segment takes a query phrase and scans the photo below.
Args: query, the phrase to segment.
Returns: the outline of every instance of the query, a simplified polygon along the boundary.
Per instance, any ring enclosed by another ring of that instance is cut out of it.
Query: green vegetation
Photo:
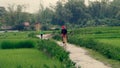
[[[64,49],[57,45],[54,41],[46,40],[41,40],[35,37],[36,34],[39,34],[36,32],[30,32],[26,31],[28,32],[22,31],[24,32],[19,32],[13,33],[15,32],[9,32],[1,33],[0,36],[0,54],[1,52],[0,61],[0,67],[5,68],[11,67],[12,68],[72,68],[70,67],[74,68],[74,64],[70,59],[68,55],[70,54],[64,50]],[[47,32],[45,33],[49,33],[51,32]],[[3,57],[5,58],[2,58]]]
[[[4,32],[6,33],[1,33],[0,36],[0,48],[3,49],[8,49],[21,48],[32,48],[36,46],[36,42],[39,40],[36,38],[34,38],[35,34],[32,34],[35,32],[14,32],[16,33],[12,32]],[[31,33],[32,35],[33,36],[30,35]]]
[[[108,58],[116,61],[116,63],[120,61],[120,52],[119,54],[120,50],[120,47],[119,42],[120,44],[119,40],[120,42],[120,27],[85,27],[87,28],[82,28],[75,30],[71,30],[73,31],[68,32],[68,42],[75,44],[79,46],[85,47],[93,50],[98,52]],[[60,35],[56,34],[53,38],[60,40],[58,39],[60,39]],[[116,68],[116,66],[119,67],[119,65],[115,65]],[[112,61],[110,62],[111,64],[112,66]]]
[[[2,42],[0,41],[1,42],[0,47],[1,45],[1,49],[9,49],[22,48],[32,48],[36,46],[36,42],[34,42],[38,40],[3,40]]]
[[[88,6],[87,7],[84,3],[85,0],[68,0],[68,2],[63,5],[63,3],[59,2],[57,2],[56,8],[43,8],[44,5],[40,3],[40,8],[37,8],[40,10],[36,13],[32,13],[24,12],[22,11],[25,10],[24,5],[9,5],[6,11],[5,7],[0,7],[0,27],[5,26],[11,26],[11,28],[11,29],[20,30],[35,30],[34,26],[36,22],[37,22],[43,25],[42,26],[41,29],[46,30],[51,29],[49,28],[54,28],[53,25],[60,25],[58,26],[65,24],[68,26],[66,27],[74,27],[74,28],[90,26],[120,26],[120,9],[119,4],[120,6],[120,1],[118,0],[114,0],[112,1],[108,0],[96,1],[92,2],[90,1]],[[27,26],[23,24],[25,23],[23,22],[29,22],[29,24]],[[6,29],[10,29],[10,28],[6,28]]]
[[[8,9],[6,11],[5,7],[0,7],[0,30],[5,30],[5,33],[0,33],[0,46],[1,50],[5,49],[26,48],[38,48],[42,51],[45,51],[48,55],[49,56],[55,57],[56,59],[65,64],[64,67],[69,67],[74,66],[74,63],[69,60],[68,53],[64,51],[61,47],[57,46],[57,44],[53,42],[55,41],[43,40],[38,40],[35,35],[40,33],[27,31],[25,32],[22,30],[35,30],[34,26],[35,26],[36,23],[40,23],[42,25],[41,29],[43,30],[47,30],[51,28],[55,28],[60,26],[64,24],[67,25],[67,29],[69,26],[71,30],[69,30],[68,41],[71,43],[77,44],[77,45],[89,48],[99,52],[108,58],[118,61],[120,61],[120,47],[119,43],[120,37],[120,27],[116,27],[119,26],[120,26],[120,9],[119,4],[120,6],[120,0],[114,0],[110,2],[110,0],[102,0],[101,2],[99,1],[89,2],[89,6],[86,6],[84,3],[85,0],[68,0],[68,2],[63,5],[61,2],[57,2],[57,4],[55,8],[53,7],[52,9],[48,8],[46,8],[44,9],[42,4],[40,4],[40,7],[38,12],[36,13],[31,13],[23,12],[24,9],[25,11],[25,6],[19,5],[9,5]],[[14,30],[20,30],[24,32],[17,32],[15,33],[6,31],[9,29]],[[60,35],[56,34],[53,38],[60,39]],[[28,24],[26,26],[24,22],[28,22]],[[79,28],[80,27],[87,27],[85,28],[75,29],[78,28]],[[48,67],[45,63],[45,68],[49,68]],[[109,26],[117,26],[115,27],[107,27]],[[19,65],[18,68],[21,68],[21,65]],[[96,26],[100,26],[101,27],[96,27]],[[45,32],[48,33],[52,33],[50,32]],[[56,31],[57,32],[52,32],[54,33],[58,32]],[[57,29],[55,30],[59,29],[58,27]]]
[[[120,52],[120,46],[114,46],[107,44],[103,43],[99,43],[99,42],[90,38],[91,39],[83,38],[77,38],[71,37],[70,39],[69,37],[69,42],[72,43],[85,47],[95,50],[108,57],[109,58],[113,59],[120,60],[120,55],[119,50]]]
[[[19,32],[10,32],[0,33],[0,39],[3,39],[1,40],[6,39],[20,39],[18,40],[23,39],[32,39],[30,38],[34,39],[36,34],[37,34],[37,32],[31,31],[21,31]]]
[[[99,39],[100,42],[105,43],[111,45],[120,47],[120,39],[119,38],[116,38],[112,39]]]
[[[48,57],[42,52],[36,49],[4,49],[6,50],[3,49],[1,50],[0,51],[0,55],[1,53],[0,58],[0,68],[63,68],[61,63],[56,59],[52,59],[49,57]]]
[[[43,51],[50,56],[54,58],[56,58],[63,63],[65,68],[75,68],[74,65],[75,67],[75,63],[72,62],[69,57],[69,53],[65,51],[62,47],[58,46],[58,44],[52,41],[48,40],[41,40],[40,44],[39,42],[39,47],[38,48]],[[41,42],[42,42],[42,43],[41,44]],[[47,42],[47,43],[46,44],[46,42]],[[44,45],[43,46],[43,44],[44,44]],[[49,44],[49,45],[48,46],[48,44]]]
[[[115,60],[111,59],[109,59],[104,56],[100,53],[94,50],[85,48],[86,49],[88,50],[89,54],[90,55],[96,59],[102,62],[107,65],[112,67],[113,68],[119,68],[120,66],[120,61]]]
[[[93,49],[94,50],[95,50],[101,53],[109,58],[116,59],[116,60],[120,60],[120,53],[119,55],[120,48],[119,43],[116,41],[119,41],[120,39],[120,34],[119,36],[120,32],[120,27],[91,27],[87,28],[82,28],[76,31],[77,30],[73,31],[74,35],[75,36],[70,36],[69,41],[69,42],[74,43],[78,45]],[[109,43],[107,43],[107,41],[103,39],[107,39]],[[114,42],[115,40],[116,42]],[[113,44],[110,44],[111,43]]]

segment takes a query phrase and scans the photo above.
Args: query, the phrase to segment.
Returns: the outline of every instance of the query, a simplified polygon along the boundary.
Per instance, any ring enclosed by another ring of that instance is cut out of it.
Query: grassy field
[[[50,57],[45,56],[45,54],[44,54],[38,50],[36,49],[11,49],[3,50],[4,49],[0,50],[0,68],[49,68],[47,67],[52,68],[58,67],[56,68],[62,68],[62,66],[60,62],[58,60],[49,58]]]
[[[31,31],[33,32],[29,31],[22,31],[20,32],[10,32],[0,33],[0,68],[64,68],[63,66],[63,62],[62,64],[60,60],[59,62],[59,59],[51,57],[44,53],[44,51],[38,49],[38,43],[43,43],[41,42],[40,41],[40,39],[39,39],[34,36],[38,34],[38,33]],[[50,45],[48,44],[46,44],[46,45]],[[47,43],[47,41],[45,42]],[[43,45],[45,45],[43,44],[41,44]]]
[[[29,32],[4,32],[6,33],[1,33],[0,36],[1,39],[6,39],[4,38],[10,39],[14,39],[19,38],[17,39],[21,38],[19,39],[23,38],[23,39],[27,38],[28,33],[31,33]]]
[[[100,42],[107,43],[107,44],[115,46],[119,46],[120,48],[120,38],[115,38],[113,39],[99,39]]]
[[[6,49],[7,47],[10,48],[17,48],[15,47],[21,48],[21,45],[24,49],[24,45],[26,48],[27,44],[29,46],[30,44],[30,47],[32,43],[32,47],[36,46],[36,42],[39,40],[35,37],[36,33],[37,32],[34,32],[30,31],[32,32],[28,31],[22,31],[20,32],[10,32],[0,33],[0,49],[3,45],[4,48],[4,45]]]

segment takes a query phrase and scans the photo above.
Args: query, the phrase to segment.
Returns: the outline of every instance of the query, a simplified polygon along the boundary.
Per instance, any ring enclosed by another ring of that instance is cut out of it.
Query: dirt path
[[[85,50],[82,48],[76,46],[72,44],[67,44],[67,46],[66,50],[71,53],[70,54],[69,56],[72,61],[76,63],[76,68],[80,67],[83,68],[112,68],[108,66],[97,60],[96,60],[88,55],[86,50]],[[57,42],[61,47],[63,45],[62,42],[57,41]],[[45,35],[44,38],[47,39],[51,36],[48,34],[49,35]]]
[[[43,37],[43,39],[48,39],[52,37],[51,34],[44,34]],[[41,39],[41,36],[39,35],[35,35],[38,37]]]
[[[67,48],[66,49],[69,53],[70,51],[70,59],[74,62],[76,63],[76,68],[79,68],[77,67],[81,66],[81,68],[110,68],[112,67],[107,67],[109,66],[103,64],[103,63],[99,61],[94,59],[88,55],[86,50],[83,49],[72,44],[67,44]],[[62,46],[62,42],[56,42],[61,46]]]

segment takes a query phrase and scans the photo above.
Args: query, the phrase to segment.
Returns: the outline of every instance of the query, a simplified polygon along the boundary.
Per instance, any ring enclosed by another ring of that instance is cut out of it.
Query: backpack
[[[61,33],[63,34],[67,34],[67,30],[66,29],[62,29]]]

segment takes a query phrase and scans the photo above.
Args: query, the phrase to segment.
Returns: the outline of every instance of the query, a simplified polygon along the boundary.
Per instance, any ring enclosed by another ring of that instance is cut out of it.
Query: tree
[[[120,0],[113,0],[112,5],[120,7]]]
[[[4,16],[6,12],[6,9],[4,7],[0,7],[0,28],[4,23]]]
[[[46,24],[50,24],[51,23],[54,12],[48,8],[47,8],[40,13],[40,18],[39,19],[41,23]]]
[[[86,7],[83,0],[79,0],[75,1],[72,0],[70,1],[64,6],[72,13],[72,17],[70,18],[70,22],[78,24],[76,23],[81,23],[77,21],[80,20],[81,20],[85,18],[86,8]]]
[[[57,2],[57,6],[55,7],[55,11],[53,15],[52,22],[50,23],[55,24],[62,25],[66,23],[64,22],[68,22],[70,17],[71,17],[71,15],[68,9],[67,10],[61,2]]]
[[[0,17],[2,17],[5,13],[6,11],[4,7],[0,7]]]
[[[120,11],[116,14],[115,18],[116,16],[116,19],[120,20]]]
[[[30,14],[25,12],[23,12],[24,6],[22,5],[16,5],[18,6],[14,5],[9,5],[8,9],[5,16],[4,16],[6,24],[12,26],[18,25],[23,23],[24,22],[28,21],[29,22],[30,21],[29,17],[30,19]]]

